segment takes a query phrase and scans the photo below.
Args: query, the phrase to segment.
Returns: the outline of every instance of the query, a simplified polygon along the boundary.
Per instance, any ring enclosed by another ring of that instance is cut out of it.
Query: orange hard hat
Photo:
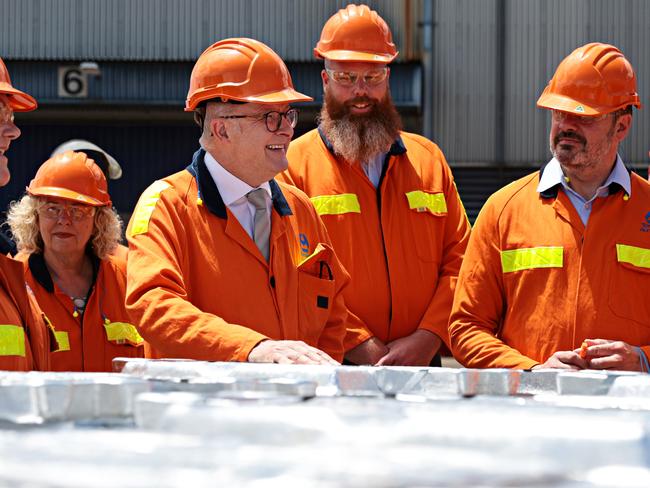
[[[202,102],[219,97],[224,102],[230,100],[267,104],[312,101],[312,98],[296,91],[293,86],[290,74],[284,62],[274,51],[263,43],[256,40],[245,38],[233,38],[220,41],[207,48],[199,57],[191,73],[190,86],[187,97],[185,111],[192,111]]]
[[[325,24],[322,30],[320,39],[314,50],[315,57],[338,61],[350,61],[384,63],[391,63],[398,53],[392,39],[392,34],[387,24],[377,13],[365,5],[356,5],[352,4],[334,14]]]
[[[45,162],[41,166],[27,188],[27,192],[33,196],[45,196],[59,198],[96,207],[112,205],[107,189],[107,181],[101,169],[85,153],[68,151],[56,155]]]
[[[0,57],[0,94],[8,95],[9,105],[14,112],[26,112],[31,111],[37,108],[37,101],[31,96],[13,87],[7,68]]]
[[[537,102],[537,106],[585,116],[596,116],[610,113],[631,105],[641,108],[634,69],[619,49],[611,45],[600,43],[589,43],[575,50],[561,62],[552,78]]]

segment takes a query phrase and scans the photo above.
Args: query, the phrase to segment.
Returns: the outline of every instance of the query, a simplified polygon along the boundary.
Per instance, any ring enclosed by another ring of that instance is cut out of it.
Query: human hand
[[[389,352],[388,347],[380,340],[376,337],[373,336],[350,350],[345,354],[345,358],[350,362],[357,365],[373,365]]]
[[[532,368],[532,370],[539,369],[556,369],[575,370],[579,370],[588,368],[588,364],[586,360],[580,357],[579,353],[580,349],[577,349],[573,351],[557,351],[542,364],[537,365]]]
[[[584,341],[587,345],[585,359],[590,369],[603,369],[633,371],[643,371],[642,364],[642,360],[639,354],[643,354],[637,348],[622,341],[616,341],[600,339],[587,339]]]
[[[410,335],[392,341],[387,344],[389,351],[376,364],[376,366],[429,366],[433,358],[441,345],[441,340],[437,335],[427,330],[422,329],[418,329]]]
[[[282,340],[278,341],[270,340],[266,340],[261,342],[249,352],[248,362],[291,364],[307,364],[336,365],[340,364],[324,352],[301,341]]]

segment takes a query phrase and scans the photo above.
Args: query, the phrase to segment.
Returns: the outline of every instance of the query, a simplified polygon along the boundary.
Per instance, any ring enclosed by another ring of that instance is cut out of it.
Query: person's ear
[[[615,135],[619,142],[623,140],[627,135],[631,127],[632,119],[632,115],[628,114],[624,114],[619,116],[615,124],[614,131]]]
[[[215,118],[211,122],[211,135],[222,141],[228,140],[228,131],[224,120]]]
[[[327,73],[325,69],[324,68],[321,72],[321,77],[323,86],[323,90],[326,90],[326,88],[329,82],[329,78]]]

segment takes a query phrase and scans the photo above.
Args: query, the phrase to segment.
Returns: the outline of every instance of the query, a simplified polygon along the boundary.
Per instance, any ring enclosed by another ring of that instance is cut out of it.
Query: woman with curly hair
[[[92,142],[82,139],[71,139],[61,144],[54,149],[49,157],[53,157],[58,154],[69,151],[83,152],[99,166],[107,180],[119,180],[122,176],[122,170],[120,165],[114,157],[106,151]],[[119,243],[113,253],[127,260],[128,247]]]
[[[26,279],[43,311],[54,327],[59,347],[52,355],[51,366],[54,371],[111,371],[113,357],[142,357],[142,339],[134,326],[130,324],[124,303],[126,286],[125,259],[114,254],[121,237],[121,221],[112,207],[105,176],[95,162],[84,153],[68,151],[51,158],[40,167],[22,199],[12,204],[7,219],[17,244],[19,253],[16,258],[24,263]]]

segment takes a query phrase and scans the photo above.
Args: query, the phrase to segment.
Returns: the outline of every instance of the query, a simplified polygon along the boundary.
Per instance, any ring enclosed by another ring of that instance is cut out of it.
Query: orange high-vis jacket
[[[612,183],[609,196],[594,200],[586,228],[565,192],[557,186],[540,194],[536,191],[540,172],[513,182],[489,198],[476,221],[459,278],[450,323],[450,335],[454,357],[467,367],[529,369],[546,361],[554,352],[577,349],[583,340],[596,338],[625,341],[650,353],[650,301],[647,296],[650,285],[650,185],[636,174],[631,174],[631,194],[629,198],[620,186]]]
[[[457,276],[470,232],[470,227],[450,170],[440,149],[424,137],[403,132],[390,149],[385,162],[384,172],[377,189],[370,181],[359,164],[349,164],[335,158],[324,136],[316,129],[291,142],[288,152],[289,168],[282,176],[286,182],[293,184],[309,195],[327,228],[336,252],[351,277],[351,285],[345,291],[346,305],[367,327],[349,329],[346,339],[347,351],[374,335],[385,343],[409,335],[419,328],[434,332],[448,345],[447,325]]]
[[[59,371],[111,372],[113,357],[143,357],[143,341],[136,329],[129,321],[125,304],[126,282],[126,262],[115,256],[100,260],[93,256],[94,279],[83,313],[76,308],[71,298],[54,283],[48,270],[42,254],[29,254],[19,253],[17,259],[23,261],[26,279],[40,306],[54,328],[59,348],[51,354],[51,370]]]
[[[51,332],[31,292],[26,286],[22,263],[0,254],[0,370],[26,371],[33,370],[50,370],[50,348],[54,340],[51,336]]]
[[[268,263],[245,230],[224,203],[204,162],[205,150],[199,150],[185,170],[154,183],[140,197],[127,231],[130,248],[128,257],[127,306],[145,341],[146,357],[170,357],[217,361],[246,361],[251,350],[263,340],[301,340],[324,351],[337,360],[342,360],[344,331],[349,320],[341,291],[350,279],[330,247],[326,230],[307,197],[297,189],[270,181],[273,204],[271,220],[270,255]]]

